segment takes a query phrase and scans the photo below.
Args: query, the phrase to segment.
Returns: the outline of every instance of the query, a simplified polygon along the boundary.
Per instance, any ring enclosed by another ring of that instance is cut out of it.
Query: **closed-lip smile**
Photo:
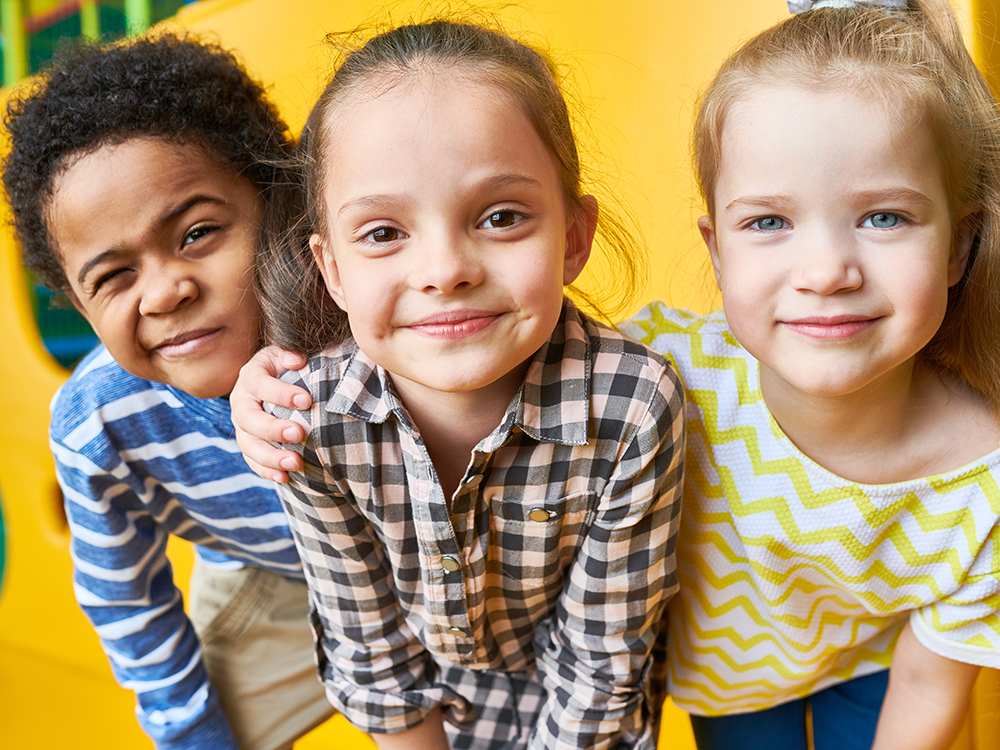
[[[187,354],[195,350],[222,331],[222,328],[207,328],[188,331],[164,340],[151,349],[160,354],[170,356],[178,356]]]
[[[461,338],[479,333],[493,324],[503,314],[491,311],[475,309],[461,309],[437,313],[418,320],[404,327],[422,335],[434,338]]]
[[[844,314],[831,316],[812,316],[782,321],[784,326],[798,333],[811,338],[833,340],[850,338],[871,328],[882,316]]]

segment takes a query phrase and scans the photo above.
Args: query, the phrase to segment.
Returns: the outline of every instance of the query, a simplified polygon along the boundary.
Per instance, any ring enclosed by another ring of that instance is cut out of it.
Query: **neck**
[[[961,385],[912,360],[854,393],[830,396],[810,394],[799,390],[761,365],[761,388],[767,406],[782,430],[799,449],[817,463],[843,478],[866,484],[886,484],[932,475],[958,468],[996,449],[998,434],[996,422],[981,399]]]
[[[471,391],[453,393],[435,390],[397,376],[390,376],[400,398],[421,435],[442,486],[446,499],[450,499],[465,473],[475,446],[499,425],[511,401],[523,382],[525,368],[520,368],[490,386]]]

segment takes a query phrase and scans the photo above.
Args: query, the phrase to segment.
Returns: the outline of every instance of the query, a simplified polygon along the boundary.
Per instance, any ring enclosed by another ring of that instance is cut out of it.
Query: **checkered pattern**
[[[309,412],[273,411],[303,423],[310,433],[305,445],[298,445],[306,467],[282,492],[313,598],[319,667],[331,701],[357,726],[367,731],[392,732],[415,726],[437,705],[458,730],[452,746],[483,748],[655,748],[655,724],[663,698],[662,649],[655,648],[664,604],[676,589],[675,551],[684,437],[682,389],[662,357],[584,316],[567,301],[559,326],[531,362],[524,384],[498,427],[477,446],[449,508],[425,447],[386,375],[351,342],[313,357],[306,369],[283,376],[310,391],[315,403]]]

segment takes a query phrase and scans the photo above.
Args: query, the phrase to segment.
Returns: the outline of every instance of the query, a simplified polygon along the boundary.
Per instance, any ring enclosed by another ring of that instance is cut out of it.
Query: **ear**
[[[721,259],[718,248],[716,235],[711,217],[707,216],[703,216],[698,219],[698,227],[704,242],[708,249],[710,255],[717,284],[721,284],[722,268]]]
[[[344,296],[338,269],[331,249],[327,248],[324,240],[320,234],[314,234],[310,236],[309,243],[316,264],[319,268],[328,292],[331,297],[342,310],[347,311],[346,300]]]
[[[567,231],[565,255],[563,285],[568,285],[574,282],[583,270],[591,252],[599,214],[599,207],[596,198],[590,195],[585,195],[581,197],[581,205]]]
[[[966,215],[957,225],[949,259],[948,272],[948,287],[954,286],[961,280],[965,272],[976,236],[982,224],[982,211],[976,211]]]

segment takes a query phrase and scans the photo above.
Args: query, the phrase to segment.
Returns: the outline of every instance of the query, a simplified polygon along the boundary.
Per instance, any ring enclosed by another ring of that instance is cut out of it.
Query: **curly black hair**
[[[71,46],[61,51],[39,75],[14,94],[8,103],[5,124],[10,140],[10,150],[3,164],[3,180],[26,267],[51,290],[67,290],[69,285],[47,227],[47,212],[56,176],[72,162],[72,158],[138,137],[158,138],[182,144],[198,144],[253,181],[267,202],[270,189],[283,180],[283,164],[293,145],[287,127],[261,85],[250,78],[233,54],[216,45],[185,36],[167,34],[125,43]]]

